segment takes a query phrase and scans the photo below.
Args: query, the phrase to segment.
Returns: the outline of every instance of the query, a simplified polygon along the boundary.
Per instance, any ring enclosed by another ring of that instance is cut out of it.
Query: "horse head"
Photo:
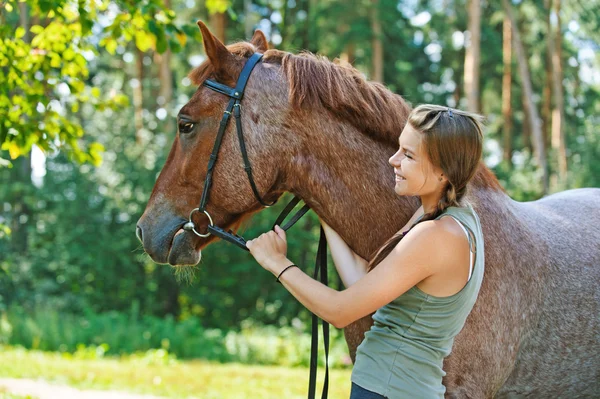
[[[263,32],[257,30],[250,42],[242,42],[226,46],[217,39],[202,22],[198,22],[202,34],[207,60],[190,73],[190,78],[199,87],[178,115],[178,131],[165,164],[156,182],[144,213],[138,222],[136,232],[145,250],[155,262],[176,265],[195,265],[200,261],[202,248],[215,240],[214,236],[201,237],[182,228],[191,217],[197,231],[204,236],[210,220],[215,226],[236,231],[243,220],[264,207],[253,193],[246,171],[236,131],[236,120],[231,117],[223,136],[213,172],[206,212],[190,212],[198,206],[203,190],[210,157],[229,97],[202,85],[208,79],[233,88],[248,58],[256,52],[263,53],[269,48]],[[241,121],[247,155],[250,162],[256,187],[264,202],[273,203],[284,193],[281,154],[291,151],[291,143],[282,132],[287,105],[287,86],[273,64],[258,63],[249,77],[241,105]]]

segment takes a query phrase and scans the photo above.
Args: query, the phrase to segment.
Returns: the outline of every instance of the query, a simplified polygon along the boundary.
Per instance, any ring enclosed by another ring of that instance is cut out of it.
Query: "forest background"
[[[216,243],[206,249],[192,285],[178,284],[170,267],[153,263],[135,238],[135,224],[141,214],[176,133],[175,115],[196,90],[186,75],[205,59],[196,21],[201,18],[224,43],[248,39],[258,27],[267,35],[272,47],[293,52],[305,50],[353,64],[371,80],[379,81],[415,105],[427,101],[482,113],[486,118],[485,160],[514,200],[528,201],[565,189],[600,186],[600,73],[598,51],[600,40],[600,4],[598,0],[562,2],[558,0],[489,1],[469,0],[272,0],[144,0],[140,1],[80,0],[0,1],[0,343],[68,353],[120,354],[157,349],[176,357],[269,364],[308,365],[310,313],[248,255],[227,243]],[[311,272],[318,239],[318,219],[311,213],[289,232],[289,257]],[[255,237],[269,228],[282,204],[258,214],[242,231],[244,236]],[[340,331],[334,330],[333,366],[349,366]],[[332,265],[330,286],[341,287]]]

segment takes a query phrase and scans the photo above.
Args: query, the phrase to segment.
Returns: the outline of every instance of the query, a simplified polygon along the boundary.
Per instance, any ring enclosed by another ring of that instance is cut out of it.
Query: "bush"
[[[139,318],[135,313],[127,314],[112,312],[97,314],[89,312],[84,315],[60,314],[53,310],[39,309],[30,314],[17,307],[11,307],[0,319],[0,342],[22,346],[26,348],[62,352],[78,358],[98,358],[107,355],[137,354],[141,362],[169,363],[180,359],[203,359],[212,361],[285,366],[309,366],[311,335],[295,328],[258,325],[250,321],[243,323],[240,331],[212,329],[204,329],[196,319],[177,321],[172,317],[159,318],[148,316]],[[329,364],[333,367],[345,367],[351,365],[343,335],[340,331],[332,327],[330,334],[331,343]],[[324,353],[321,335],[319,354],[319,364],[324,365]],[[2,325],[9,326],[3,330]],[[2,335],[5,330],[10,333]]]

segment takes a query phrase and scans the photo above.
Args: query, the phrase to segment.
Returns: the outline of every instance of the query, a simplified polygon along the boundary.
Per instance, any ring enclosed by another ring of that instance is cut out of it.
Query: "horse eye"
[[[180,133],[186,134],[191,132],[196,124],[190,122],[186,122],[184,123],[180,123],[179,125],[179,129]]]

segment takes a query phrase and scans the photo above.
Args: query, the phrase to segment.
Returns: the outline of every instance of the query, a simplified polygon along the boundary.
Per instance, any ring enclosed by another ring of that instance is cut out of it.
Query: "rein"
[[[265,203],[261,197],[253,179],[252,170],[245,145],[241,120],[241,102],[248,79],[255,66],[260,62],[263,55],[255,52],[244,65],[234,89],[213,80],[206,80],[202,85],[231,98],[223,114],[210,158],[199,207],[193,209],[190,213],[188,222],[184,224],[183,229],[204,238],[213,235],[234,244],[240,248],[249,251],[244,238],[236,234],[231,230],[226,231],[214,224],[212,219],[206,208],[212,183],[212,176],[225,130],[232,114],[235,118],[237,134],[246,172],[253,192],[258,201],[267,208],[275,204],[277,200],[269,204]],[[312,333],[308,399],[315,399],[316,383],[318,338],[318,318],[313,312],[312,317]],[[325,233],[321,225],[319,243],[313,277],[327,286],[327,245]],[[301,199],[295,196],[279,215],[272,228],[279,224],[286,231],[311,209],[306,203],[283,227],[281,224]],[[329,323],[322,319],[325,353],[325,359],[326,369],[321,399],[327,399],[329,377],[328,368],[329,338]],[[193,216],[196,212],[205,214],[209,220],[207,233],[199,233],[193,221]]]

